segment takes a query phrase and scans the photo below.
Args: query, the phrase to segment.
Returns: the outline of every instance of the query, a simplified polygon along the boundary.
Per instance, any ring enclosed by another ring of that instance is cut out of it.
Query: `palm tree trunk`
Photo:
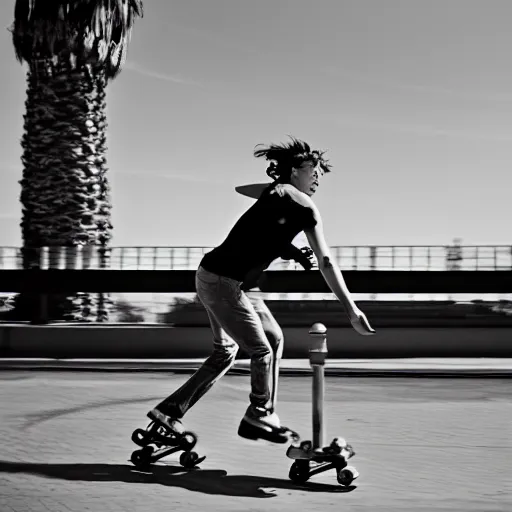
[[[126,58],[128,44],[135,18],[143,16],[142,0],[15,0],[15,21],[11,28],[15,53],[18,60],[28,64],[28,83],[24,129],[22,141],[24,170],[21,185],[23,256],[23,268],[36,268],[40,266],[40,251],[42,247],[50,247],[50,264],[55,265],[64,247],[66,252],[66,266],[74,266],[76,249],[81,245],[87,255],[94,250],[99,251],[100,268],[107,268],[109,261],[108,247],[112,232],[110,190],[107,178],[106,155],[106,85],[119,74]],[[57,297],[49,303],[49,319],[108,320],[109,296],[77,293],[71,297]],[[28,295],[20,295],[14,312],[22,312],[27,304],[29,318],[33,316],[38,302]]]
[[[46,246],[59,252],[65,247],[69,252],[81,245],[93,250],[100,250],[100,265],[105,269],[108,265],[108,244],[112,236],[110,190],[107,176],[106,153],[106,78],[104,68],[85,65],[75,69],[60,63],[56,65],[47,60],[33,62],[29,69],[24,131],[22,140],[24,169],[21,184],[23,255],[24,268],[39,268],[39,248]],[[56,297],[57,302],[48,308],[51,318],[84,321],[104,321],[108,319],[109,299],[103,293],[96,296],[86,293],[79,293],[69,298]],[[75,266],[72,256],[66,259],[66,266]],[[50,257],[50,266],[55,264]]]

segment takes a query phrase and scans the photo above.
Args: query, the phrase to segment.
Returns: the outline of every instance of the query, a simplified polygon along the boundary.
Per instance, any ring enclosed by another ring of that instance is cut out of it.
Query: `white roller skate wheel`
[[[340,468],[337,473],[337,479],[339,484],[346,487],[350,485],[354,480],[358,478],[359,474],[355,468],[351,466],[347,466],[344,468]]]

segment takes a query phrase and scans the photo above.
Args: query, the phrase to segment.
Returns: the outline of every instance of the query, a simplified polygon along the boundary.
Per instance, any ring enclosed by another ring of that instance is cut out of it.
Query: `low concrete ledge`
[[[92,358],[157,359],[201,358],[209,357],[212,346],[211,331],[209,327],[175,327],[157,324],[116,325],[82,324],[63,324],[40,326],[21,324],[0,324],[0,358]],[[327,327],[329,358],[367,358],[452,357],[483,357],[498,358],[512,357],[512,327],[402,327],[398,328],[382,327],[373,336],[361,336],[349,327]],[[307,358],[310,338],[306,327],[284,327],[285,344],[283,358]],[[241,349],[238,357],[248,357]]]
[[[399,328],[404,327],[422,328],[439,327],[512,327],[512,312],[509,305],[492,302],[476,301],[463,303],[451,301],[357,301],[358,306],[364,311],[373,327],[377,330],[383,327]],[[296,327],[307,328],[315,322],[320,322],[331,328],[338,327],[352,327],[340,301],[334,300],[264,300],[266,304],[281,327]],[[209,320],[204,307],[199,303],[195,302],[179,306],[173,311],[159,315],[159,321],[163,324],[169,324],[182,327],[209,327]],[[252,300],[259,300],[256,296]]]
[[[325,366],[325,375],[340,377],[396,377],[475,378],[512,378],[512,358],[491,359],[487,358],[419,358],[400,359],[327,359]],[[193,373],[203,362],[205,358],[189,359],[61,359],[39,358],[0,358],[0,369],[7,370],[59,371],[140,372],[154,372]],[[310,376],[312,372],[308,359],[282,359],[280,367],[280,375],[293,376]],[[246,375],[250,374],[250,359],[238,359],[228,373],[231,374]]]

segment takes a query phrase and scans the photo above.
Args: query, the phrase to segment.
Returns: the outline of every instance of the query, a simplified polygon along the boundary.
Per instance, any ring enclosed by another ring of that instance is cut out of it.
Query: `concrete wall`
[[[207,357],[211,350],[211,332],[209,327],[176,327],[160,325],[85,325],[75,326],[67,324],[46,326],[0,325],[0,357],[98,358],[196,358]],[[329,358],[432,357],[512,357],[512,326],[497,327],[381,327],[374,336],[360,336],[351,327],[331,327],[327,326]],[[284,327],[285,343],[284,358],[300,358],[307,357],[310,340],[307,327]],[[238,357],[248,357],[241,350]]]
[[[406,327],[411,328],[456,327],[512,327],[512,315],[503,308],[498,309],[496,303],[488,302],[456,303],[452,301],[357,301],[358,305],[367,316],[371,324],[376,330],[392,327],[397,328]],[[330,328],[339,327],[351,328],[351,324],[341,304],[335,300],[299,300],[295,301],[285,300],[265,300],[266,304],[281,327],[299,327],[307,329],[315,322],[321,322]],[[188,303],[160,316],[159,323],[183,327],[209,327],[209,320],[204,308],[200,303]]]

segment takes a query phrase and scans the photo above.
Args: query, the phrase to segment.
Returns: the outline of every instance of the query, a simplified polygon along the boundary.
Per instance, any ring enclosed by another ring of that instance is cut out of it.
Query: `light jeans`
[[[241,288],[241,282],[212,273],[200,266],[197,271],[195,283],[198,296],[208,314],[213,335],[213,352],[197,371],[176,391],[157,406],[161,412],[175,418],[182,418],[189,409],[226,373],[233,364],[240,345],[247,353],[251,360],[251,381],[250,404],[272,411],[276,403],[279,373],[279,365],[283,350],[283,334],[279,325],[262,299],[250,299]]]

